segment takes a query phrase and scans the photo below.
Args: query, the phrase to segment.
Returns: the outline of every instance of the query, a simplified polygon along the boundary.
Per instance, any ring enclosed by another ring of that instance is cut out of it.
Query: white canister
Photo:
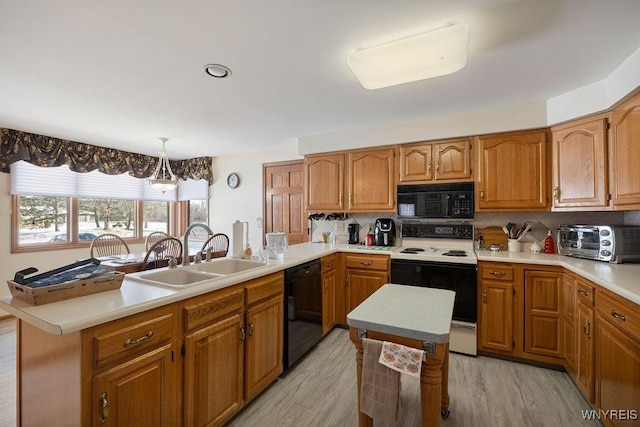
[[[508,251],[511,252],[521,252],[521,242],[515,239],[508,239]]]
[[[530,247],[530,251],[533,253],[538,253],[542,252],[542,248],[540,244],[536,241],[534,241]]]

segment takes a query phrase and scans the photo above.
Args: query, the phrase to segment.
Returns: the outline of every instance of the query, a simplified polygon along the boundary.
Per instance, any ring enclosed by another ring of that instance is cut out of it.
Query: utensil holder
[[[515,239],[508,239],[508,251],[511,252],[521,252],[522,248],[522,246],[521,242]]]

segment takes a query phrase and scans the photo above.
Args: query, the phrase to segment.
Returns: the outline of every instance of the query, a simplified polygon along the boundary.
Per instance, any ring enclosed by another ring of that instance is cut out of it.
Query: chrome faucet
[[[183,259],[182,266],[187,266],[191,263],[189,262],[188,243],[188,237],[192,229],[197,228],[195,227],[200,227],[205,229],[209,235],[213,235],[214,233],[210,227],[203,223],[193,223],[186,229],[183,241]],[[201,252],[200,255],[201,257]]]

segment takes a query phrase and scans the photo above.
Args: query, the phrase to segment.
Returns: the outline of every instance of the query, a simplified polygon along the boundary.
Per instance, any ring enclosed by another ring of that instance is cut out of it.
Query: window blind
[[[10,192],[14,195],[31,195],[104,199],[113,199],[155,201],[201,200],[208,199],[208,182],[204,180],[195,180],[179,181],[177,188],[164,193],[150,186],[146,179],[135,178],[127,174],[115,175],[109,175],[96,171],[85,173],[77,173],[70,170],[67,165],[56,167],[39,167],[23,161],[19,161],[10,164]]]

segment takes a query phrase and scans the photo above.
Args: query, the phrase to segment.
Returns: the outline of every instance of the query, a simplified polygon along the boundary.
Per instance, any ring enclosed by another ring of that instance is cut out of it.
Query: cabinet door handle
[[[100,412],[99,423],[102,424],[106,423],[108,416],[109,410],[109,406],[107,398],[107,394],[108,393],[105,392],[101,393],[98,400],[99,402],[99,410]]]
[[[589,295],[589,292],[587,292],[580,288],[579,290],[578,288],[578,293],[583,296],[586,297],[590,296]]]
[[[242,325],[240,328],[240,343],[242,343],[244,342],[246,338],[246,334],[245,329]]]
[[[505,274],[505,272],[497,271],[490,270],[489,273],[489,274],[499,276],[504,276]]]
[[[148,331],[146,334],[139,338],[135,339],[127,339],[124,343],[124,347],[128,347],[150,339],[151,339],[153,335],[153,331]]]
[[[431,167],[432,169],[431,163],[428,163],[427,166],[427,172],[431,173],[429,172],[431,172]]]
[[[339,204],[342,208],[343,204],[343,194],[340,194],[339,197]]]
[[[485,200],[484,190],[480,190],[480,200],[483,201]]]
[[[590,340],[590,320],[587,320],[583,326],[583,330],[588,340],[589,338]]]
[[[251,337],[253,336],[254,330],[254,325],[252,321],[249,321],[249,327],[248,336]]]
[[[559,191],[560,193],[559,187],[554,187],[553,192],[553,196],[556,201],[559,201]]]
[[[484,290],[482,292],[482,301],[485,305],[487,302],[487,292],[488,291]]]
[[[615,318],[619,319],[622,321],[626,321],[626,316],[619,313],[618,313],[614,308],[611,313],[611,315]]]
[[[371,261],[361,261],[360,264],[363,265],[369,266],[373,264],[373,262]]]
[[[351,207],[353,198],[351,192],[349,195],[349,207]]]
[[[436,162],[436,166],[435,168],[436,172],[439,172],[439,162]]]
[[[328,285],[326,284],[325,283],[323,292],[326,293],[328,288]]]

